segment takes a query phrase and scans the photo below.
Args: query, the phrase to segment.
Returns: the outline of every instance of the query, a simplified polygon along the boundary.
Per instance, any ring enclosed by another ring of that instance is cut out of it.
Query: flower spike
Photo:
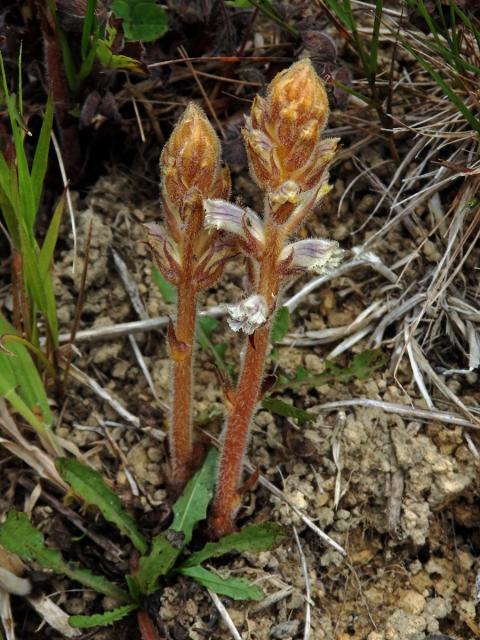
[[[172,362],[173,394],[169,438],[171,461],[171,482],[179,490],[192,473],[194,465],[194,446],[191,422],[193,349],[198,297],[203,289],[214,284],[221,275],[225,261],[235,252],[232,247],[215,250],[219,236],[218,230],[205,228],[205,214],[202,201],[209,198],[228,198],[230,194],[230,178],[228,169],[221,167],[220,142],[203,111],[195,103],[190,103],[174,129],[162,151],[160,160],[161,178],[161,193],[163,208],[164,226],[153,224],[145,225],[149,242],[162,275],[177,288],[177,311],[175,325],[169,326],[168,336],[169,354]]]
[[[234,530],[235,516],[241,502],[242,486],[242,463],[248,442],[250,422],[263,393],[262,380],[272,318],[281,298],[281,288],[287,278],[303,272],[328,273],[340,264],[343,254],[336,241],[313,239],[291,243],[290,238],[329,191],[328,170],[338,143],[337,139],[321,139],[329,114],[327,92],[308,59],[298,62],[276,76],[270,84],[266,98],[256,97],[243,132],[252,177],[265,193],[265,210],[263,222],[250,212],[216,199],[205,201],[205,226],[225,230],[235,238],[240,250],[247,255],[248,274],[253,286],[253,293],[238,304],[229,306],[229,326],[236,331],[242,331],[248,335],[242,368],[224,430],[216,491],[210,521],[210,528],[214,537],[220,537]]]

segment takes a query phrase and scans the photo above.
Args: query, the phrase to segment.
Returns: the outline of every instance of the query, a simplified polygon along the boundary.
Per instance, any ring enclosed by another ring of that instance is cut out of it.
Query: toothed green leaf
[[[87,503],[94,505],[99,509],[106,520],[115,524],[121,532],[129,538],[140,553],[145,554],[148,548],[147,541],[137,528],[133,518],[123,510],[119,497],[107,486],[100,473],[88,466],[83,464],[76,460],[64,458],[56,458],[55,466],[65,481],[72,487],[73,491]]]
[[[272,522],[264,522],[264,523],[248,525],[238,532],[233,533],[224,537],[217,542],[211,542],[206,544],[201,550],[194,553],[182,564],[182,568],[193,567],[202,563],[209,558],[216,557],[232,552],[242,553],[243,552],[258,552],[268,550],[279,544],[286,537],[286,532],[284,528],[277,524]]]
[[[77,628],[90,628],[100,626],[106,626],[111,625],[127,616],[127,615],[138,608],[138,604],[129,604],[101,614],[85,615],[75,615],[69,617],[68,621],[71,626]]]
[[[58,550],[47,547],[44,541],[43,534],[32,525],[24,512],[10,511],[5,522],[0,527],[0,544],[9,551],[16,554],[26,561],[34,561],[44,568],[59,574],[63,574],[91,589],[114,598],[122,602],[128,602],[130,599],[127,593],[102,576],[98,576],[92,573],[87,569],[80,566],[76,563],[66,561]]]
[[[193,579],[201,585],[220,595],[224,595],[236,600],[260,600],[264,598],[264,593],[260,588],[243,579],[231,577],[224,579],[212,572],[200,566],[193,567],[181,568],[178,572]]]

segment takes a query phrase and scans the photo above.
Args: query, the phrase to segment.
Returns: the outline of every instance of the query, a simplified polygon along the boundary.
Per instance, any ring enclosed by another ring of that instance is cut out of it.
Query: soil
[[[370,640],[420,640],[430,637],[468,638],[475,618],[479,511],[477,496],[479,463],[465,442],[462,428],[431,422],[421,424],[371,408],[360,407],[327,414],[316,407],[328,401],[360,397],[423,406],[412,388],[403,392],[386,369],[347,385],[337,383],[283,393],[282,398],[318,416],[304,427],[261,409],[253,423],[250,460],[270,482],[280,488],[286,500],[302,511],[349,553],[347,559],[319,539],[285,502],[261,486],[248,497],[240,522],[271,520],[284,524],[292,534],[277,550],[211,562],[220,575],[246,576],[261,586],[268,596],[266,602],[245,605],[226,600],[228,611],[244,639],[303,638],[305,615],[305,580],[292,529],[298,531],[311,587],[311,639],[364,638]],[[93,376],[132,413],[140,417],[140,429],[125,424],[112,408],[74,380],[59,435],[74,443],[87,455],[88,461],[108,475],[125,502],[150,526],[166,522],[167,499],[165,446],[157,431],[164,431],[168,416],[152,395],[126,338],[80,345],[75,365]],[[112,248],[124,259],[150,316],[172,314],[172,307],[165,302],[152,281],[152,263],[144,244],[140,222],[159,218],[159,207],[151,198],[139,198],[137,181],[114,173],[98,180],[85,199],[75,198],[78,226],[76,273],[72,276],[73,252],[71,232],[65,220],[65,246],[56,270],[62,323],[66,330],[73,314],[88,228],[93,227],[81,328],[108,326],[137,318],[113,261]],[[154,608],[171,639],[220,639],[228,634],[205,590],[181,578],[164,590]],[[351,283],[366,276],[362,271],[348,278],[349,296],[339,294],[347,285],[347,277],[315,291],[293,317],[294,328],[302,325],[312,330],[350,322],[366,300]],[[161,400],[168,403],[169,368],[162,331],[136,335]],[[196,412],[221,409],[221,396],[210,354],[198,350],[196,364]],[[302,366],[317,374],[324,369],[324,347],[297,348],[280,346],[276,367],[287,375]],[[230,266],[220,285],[203,300],[206,307],[238,299],[242,294],[242,265]],[[71,614],[115,604],[83,592],[71,595],[64,581],[54,582],[65,610]],[[310,227],[315,233],[339,236],[348,243],[348,232],[337,228],[335,195]],[[71,535],[76,530],[45,506],[34,510],[57,545],[59,533],[48,520],[52,518]],[[236,362],[242,345],[223,323],[213,339],[227,343],[227,361]],[[461,394],[471,405],[478,396],[477,377],[471,375]],[[95,633],[94,638],[136,637],[133,628],[126,632],[119,623],[114,630]],[[343,227],[361,225],[362,213],[342,212]],[[205,429],[217,436],[221,425],[219,420]],[[86,558],[92,563],[99,552],[87,547]],[[133,495],[126,469],[134,479],[139,495]],[[398,374],[407,386],[410,375],[407,367]],[[368,346],[360,342],[353,350],[360,352]],[[92,527],[103,527],[91,515]],[[56,633],[44,630],[45,637],[54,638]],[[114,571],[123,571],[117,558]],[[337,195],[343,185],[337,179]],[[334,173],[346,175],[339,166]]]
[[[316,415],[306,426],[260,409],[253,422],[248,460],[282,493],[280,498],[261,485],[245,496],[239,524],[272,520],[285,526],[289,535],[275,550],[213,560],[209,566],[222,575],[244,576],[262,587],[268,597],[260,603],[241,603],[221,598],[243,640],[291,639],[332,640],[466,640],[480,637],[477,615],[480,567],[480,523],[478,439],[473,431],[467,441],[464,428],[430,420],[418,422],[373,407],[355,406],[327,411],[320,408],[325,402],[363,398],[428,408],[415,386],[408,360],[403,359],[397,369],[388,366],[393,356],[395,328],[391,328],[383,347],[387,364],[364,380],[285,389],[281,399]],[[128,337],[79,343],[73,362],[140,420],[136,427],[73,375],[58,434],[78,447],[89,463],[103,472],[145,531],[156,532],[168,526],[171,504],[166,487],[167,467],[165,436],[168,414],[170,374],[163,329],[135,335],[156,390],[155,398],[135,358]],[[123,259],[149,317],[172,315],[173,307],[164,300],[152,278],[153,267],[141,223],[161,219],[156,170],[160,147],[152,146],[125,169],[112,168],[85,191],[72,193],[77,226],[76,255],[69,219],[64,218],[55,269],[61,331],[69,333],[79,293],[87,239],[91,230],[85,293],[78,330],[110,326],[139,319],[114,262],[113,250]],[[332,170],[334,188],[325,205],[302,233],[338,239],[345,249],[360,245],[388,221],[384,209],[371,216],[378,198],[367,179],[358,179],[358,166],[373,167],[387,184],[393,169],[384,144],[372,142],[359,148],[355,164],[347,152]],[[81,514],[90,529],[107,537],[113,548],[108,552],[86,539],[79,543],[80,530],[39,495],[28,505],[33,519],[51,542],[70,557],[119,580],[128,570],[131,548],[91,510]],[[362,266],[310,293],[292,315],[292,334],[349,324],[375,299],[383,277]],[[207,592],[193,582],[178,577],[150,602],[149,610],[169,640],[222,640],[231,636]],[[199,348],[196,355],[195,414],[216,416],[196,427],[215,438],[222,431],[222,395],[211,354]],[[37,574],[36,590],[49,594],[69,614],[88,614],[116,605],[63,579]],[[294,346],[277,346],[276,358],[268,365],[279,373],[293,375],[300,366],[320,374],[332,345]],[[0,513],[28,498],[20,478],[38,483],[34,474],[1,451]],[[206,308],[239,300],[246,293],[243,262],[230,263],[219,285],[205,295],[201,305]],[[389,266],[409,255],[421,241],[397,225],[374,246],[375,253]],[[57,640],[60,636],[46,625],[36,630],[39,619],[21,599],[13,599],[19,637]],[[477,372],[449,377],[447,383],[464,403],[475,407],[480,400]],[[234,196],[261,210],[261,198],[240,158],[234,174]],[[438,248],[425,242],[420,251],[420,263],[408,263],[403,274],[404,288],[412,287],[419,275],[439,260]],[[226,360],[237,368],[243,341],[222,319],[212,341],[226,345]],[[97,640],[136,640],[140,634],[131,620],[82,636]],[[348,552],[346,558],[320,538],[292,508],[292,504]],[[366,337],[334,361],[341,367],[373,345]],[[416,212],[419,229],[427,222],[428,208],[422,204]],[[330,128],[341,128],[342,118],[333,112]],[[288,296],[301,289],[305,278],[290,286]],[[311,618],[310,636],[304,636],[308,607]],[[453,364],[461,357],[453,347],[447,356]],[[303,553],[311,596],[307,602]],[[479,248],[472,253],[469,264],[478,264]],[[410,140],[402,140],[402,153],[409,151]],[[343,149],[349,150],[349,136],[342,138]],[[201,532],[197,544],[201,545],[206,532]]]

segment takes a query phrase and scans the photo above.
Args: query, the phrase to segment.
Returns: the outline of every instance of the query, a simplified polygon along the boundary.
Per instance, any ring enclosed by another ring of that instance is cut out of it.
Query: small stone
[[[162,458],[162,452],[160,448],[155,447],[151,447],[147,449],[147,456],[150,461],[155,463],[160,461]]]
[[[305,357],[305,367],[310,371],[314,373],[320,373],[324,371],[325,365],[323,360],[318,356],[314,354],[307,354]]]
[[[422,612],[425,606],[425,599],[422,595],[415,591],[411,590],[403,593],[400,598],[399,605],[405,612],[414,614],[418,615]]]
[[[270,637],[274,639],[283,640],[287,640],[296,636],[298,632],[300,625],[300,620],[291,620],[293,621],[283,622],[277,625],[272,629]]]

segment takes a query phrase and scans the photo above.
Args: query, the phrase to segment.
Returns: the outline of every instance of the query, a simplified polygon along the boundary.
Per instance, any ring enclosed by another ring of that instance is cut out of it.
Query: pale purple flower
[[[339,248],[338,242],[324,239],[307,239],[290,244],[284,248],[280,256],[280,260],[287,263],[289,269],[296,270],[302,270],[311,272],[321,275],[327,274],[338,267],[343,258],[345,251]]]
[[[268,314],[268,307],[264,297],[258,294],[255,294],[235,305],[228,305],[227,309],[229,316],[227,320],[231,329],[235,331],[242,331],[249,335],[253,334],[256,329],[265,324]]]
[[[204,201],[205,219],[205,224],[206,228],[213,228],[233,234],[248,241],[247,235],[251,234],[258,244],[264,245],[265,240],[262,220],[255,212],[248,208],[244,209],[238,206],[221,199],[208,199]]]

